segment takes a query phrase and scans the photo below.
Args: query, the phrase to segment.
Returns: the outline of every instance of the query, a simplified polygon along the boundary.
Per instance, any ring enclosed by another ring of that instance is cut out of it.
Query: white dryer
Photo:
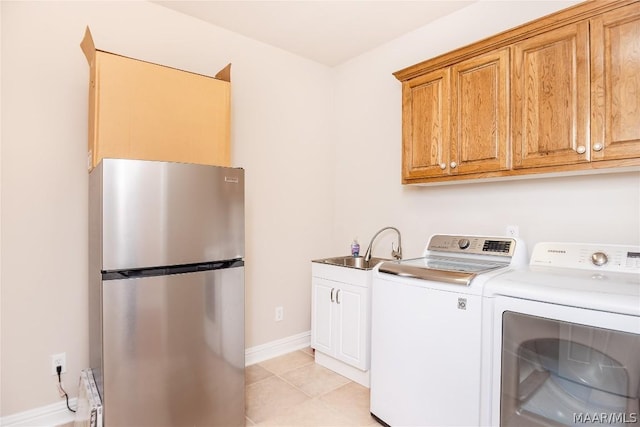
[[[529,266],[507,272],[488,281],[484,288],[485,300],[493,302],[493,351],[491,424],[503,426],[550,426],[603,424],[610,425],[638,425],[640,389],[640,247],[634,246],[566,243],[539,243],[534,248]]]

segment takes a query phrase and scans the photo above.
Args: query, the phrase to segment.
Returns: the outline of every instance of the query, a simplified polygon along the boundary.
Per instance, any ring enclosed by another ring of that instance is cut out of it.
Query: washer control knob
[[[463,238],[458,241],[458,245],[460,249],[465,249],[469,247],[470,243],[469,239]]]
[[[601,266],[607,263],[608,262],[608,258],[606,254],[602,252],[596,252],[592,254],[591,259],[593,264],[597,266]]]

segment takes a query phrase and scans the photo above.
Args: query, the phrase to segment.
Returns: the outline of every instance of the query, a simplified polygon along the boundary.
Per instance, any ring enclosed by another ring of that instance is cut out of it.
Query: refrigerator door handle
[[[182,274],[205,271],[219,270],[244,266],[244,261],[241,259],[230,260],[172,266],[143,268],[123,270],[102,271],[102,280],[116,280],[142,278],[147,277],[164,276],[178,274]]]

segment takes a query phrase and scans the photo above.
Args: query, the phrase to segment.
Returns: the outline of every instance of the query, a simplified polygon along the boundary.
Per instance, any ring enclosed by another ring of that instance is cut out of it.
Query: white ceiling
[[[253,1],[236,0],[232,1],[152,1],[158,4],[224,28],[329,66],[335,66],[452,12],[465,7],[474,1],[444,0],[405,1],[359,0]]]

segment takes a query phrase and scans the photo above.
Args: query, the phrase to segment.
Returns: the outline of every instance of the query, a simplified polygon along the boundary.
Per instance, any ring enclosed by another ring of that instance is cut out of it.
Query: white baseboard
[[[45,406],[0,418],[0,426],[5,427],[57,427],[69,423],[73,423],[75,415],[67,409],[65,401]],[[250,365],[297,350],[310,346],[310,330],[302,333],[253,347],[245,350],[245,365]],[[72,408],[77,407],[77,398],[73,398],[68,401]]]
[[[307,331],[302,333],[287,337],[260,345],[246,349],[245,352],[245,365],[248,366],[294,351],[310,346],[310,341],[311,331]]]
[[[75,414],[69,411],[66,405],[66,401],[63,401],[18,413],[0,418],[0,426],[5,427],[55,427],[74,422]],[[77,408],[77,398],[70,398],[69,405],[73,408]]]

